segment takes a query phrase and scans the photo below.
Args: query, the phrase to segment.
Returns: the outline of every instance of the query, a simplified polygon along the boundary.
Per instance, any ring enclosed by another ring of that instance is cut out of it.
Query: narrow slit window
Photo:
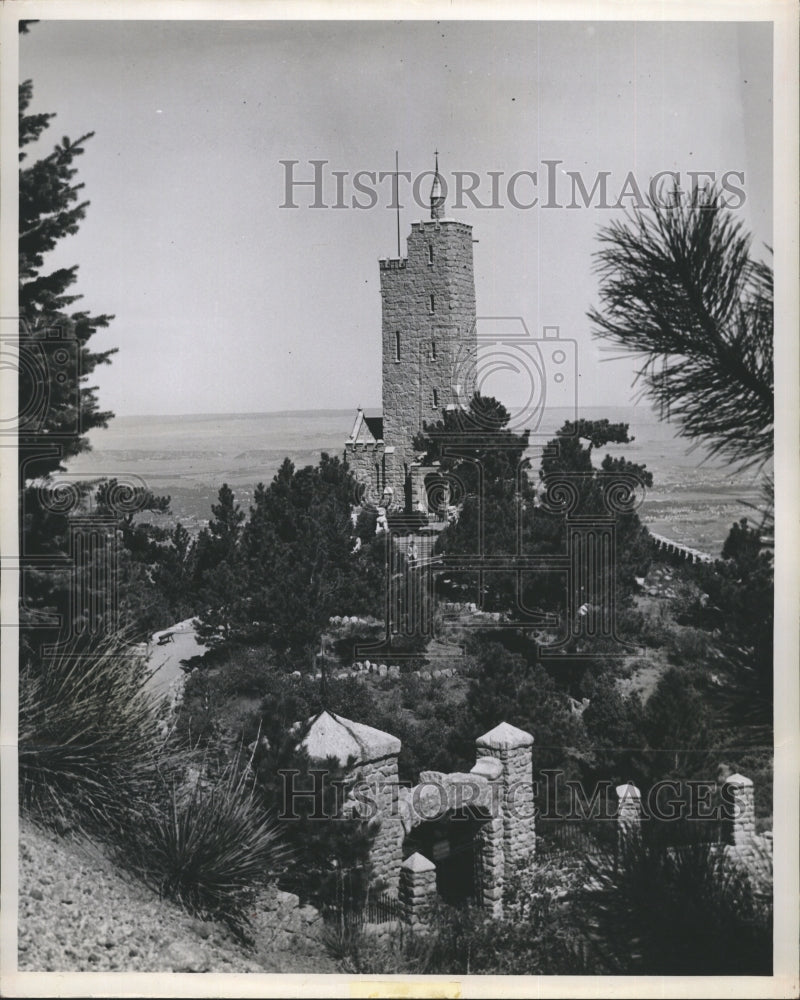
[[[431,360],[436,360],[437,358],[436,341],[432,339],[431,343],[431,347],[430,356]]]
[[[434,387],[432,393],[432,404],[433,408],[438,408],[439,404],[439,395],[438,388]]]
[[[429,309],[430,313],[434,313],[435,309],[435,297],[431,293],[429,303]]]
[[[429,264],[433,264],[434,260],[434,251],[433,244],[429,244],[428,249],[428,260]]]
[[[401,347],[400,332],[396,330],[395,337],[395,361],[400,361],[401,357]]]

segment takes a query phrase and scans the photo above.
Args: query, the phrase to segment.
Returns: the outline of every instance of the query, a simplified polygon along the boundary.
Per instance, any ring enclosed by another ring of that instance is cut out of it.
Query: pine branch
[[[595,337],[606,339],[642,360],[635,377],[662,410],[680,423],[682,435],[705,443],[713,454],[720,454],[744,466],[764,463],[771,457],[773,413],[773,317],[772,268],[750,256],[750,235],[723,205],[718,193],[712,187],[666,203],[660,193],[647,210],[636,209],[599,232],[601,248],[595,255],[602,307],[589,310]]]

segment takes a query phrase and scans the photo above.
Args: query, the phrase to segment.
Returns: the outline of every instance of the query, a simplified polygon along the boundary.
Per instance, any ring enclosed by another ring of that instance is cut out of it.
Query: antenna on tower
[[[399,154],[396,149],[396,163],[395,186],[395,191],[397,218],[397,255],[399,259],[401,256],[400,218],[399,185]]]

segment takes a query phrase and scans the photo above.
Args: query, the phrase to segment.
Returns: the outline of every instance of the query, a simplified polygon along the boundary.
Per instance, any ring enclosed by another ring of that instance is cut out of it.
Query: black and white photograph
[[[2,649],[2,994],[9,996],[675,996],[796,997],[798,990],[798,277],[797,6],[787,2],[408,5],[22,2],[2,5],[2,275],[0,287]]]

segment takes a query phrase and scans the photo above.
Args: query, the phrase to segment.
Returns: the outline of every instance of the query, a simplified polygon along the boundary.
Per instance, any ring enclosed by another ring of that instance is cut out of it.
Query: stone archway
[[[417,852],[433,862],[436,868],[436,887],[438,895],[446,902],[455,905],[467,903],[484,905],[484,848],[486,840],[482,829],[492,820],[487,810],[470,806],[448,811],[438,818],[421,822],[404,838],[403,849],[404,859]]]
[[[435,895],[437,842],[447,841],[447,857],[461,849],[471,853],[473,872],[469,890],[478,897],[477,901],[495,916],[501,915],[504,872],[535,853],[535,838],[531,749],[533,736],[504,722],[476,740],[476,763],[469,772],[446,773],[421,771],[418,784],[410,788],[399,782],[397,759],[402,745],[396,737],[325,711],[309,720],[301,744],[312,760],[324,762],[333,756],[356,776],[359,792],[344,803],[345,813],[378,821],[370,858],[375,879],[381,879],[392,895],[402,888],[402,876],[409,882],[409,906],[431,889]],[[408,838],[419,826],[442,820],[446,823],[432,833],[421,831],[416,837],[430,840],[427,855]],[[460,871],[457,860],[441,878],[448,894]],[[447,829],[461,810],[468,810],[464,831]]]
[[[496,913],[500,905],[504,860],[504,842],[502,765],[500,761],[482,758],[469,773],[421,772],[419,784],[410,789],[401,789],[399,798],[400,814],[405,835],[403,854],[427,858],[436,868],[436,881],[440,894],[454,902],[463,902],[469,898]],[[455,884],[461,878],[461,887]]]

